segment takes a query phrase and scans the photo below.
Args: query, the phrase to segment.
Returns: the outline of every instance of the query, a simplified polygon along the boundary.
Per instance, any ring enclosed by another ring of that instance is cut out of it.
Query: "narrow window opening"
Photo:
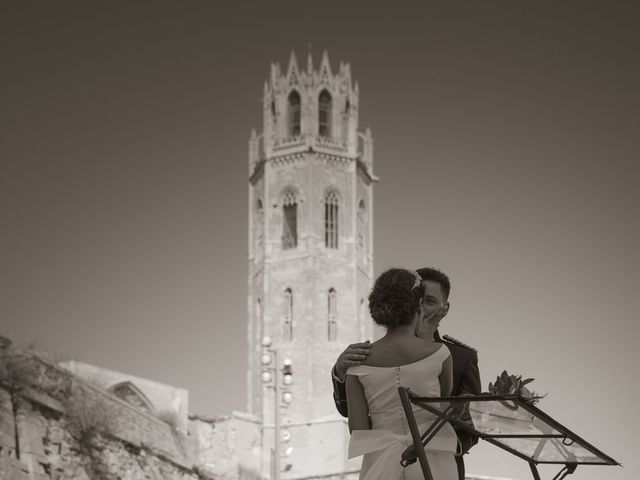
[[[331,96],[327,90],[323,90],[320,94],[319,99],[318,123],[319,127],[318,132],[321,137],[329,138],[331,135],[331,127],[332,105],[332,100]]]
[[[256,320],[257,328],[259,332],[258,337],[258,341],[261,341],[264,336],[266,336],[266,331],[265,333],[262,312],[262,303],[260,298],[258,298],[256,304]]]
[[[292,323],[293,315],[293,296],[291,288],[287,288],[284,293],[284,310],[283,315],[284,319],[283,324],[283,341],[291,341],[293,338],[293,327]]]
[[[297,247],[297,201],[295,193],[290,191],[285,194],[283,201],[283,230],[282,245],[283,249],[289,249]]]
[[[328,292],[328,341],[337,341],[337,294],[334,288],[330,288]]]
[[[297,91],[292,91],[288,97],[289,113],[289,133],[291,137],[296,137],[300,135],[301,131],[301,100],[300,96]]]
[[[327,248],[338,249],[339,227],[339,220],[338,216],[339,212],[338,206],[339,206],[338,196],[336,192],[332,190],[325,195],[324,209],[325,245]]]

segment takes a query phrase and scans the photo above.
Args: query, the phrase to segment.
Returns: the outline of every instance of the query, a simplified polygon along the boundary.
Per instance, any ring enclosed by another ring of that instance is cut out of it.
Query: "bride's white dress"
[[[443,344],[439,350],[427,357],[412,363],[396,367],[377,367],[362,365],[349,368],[347,374],[357,376],[363,387],[368,406],[372,426],[372,430],[353,430],[349,444],[349,458],[365,455],[363,461],[359,478],[365,480],[420,480],[424,478],[418,461],[404,469],[400,464],[401,454],[412,441],[406,418],[397,389],[400,386],[408,387],[412,392],[425,396],[440,396],[440,384],[438,378],[442,369],[442,363],[450,354],[448,349]],[[438,433],[426,446],[427,458],[434,480],[458,480],[458,475],[454,455],[457,445],[456,435],[450,424],[446,423]],[[434,421],[435,415],[413,405],[414,414],[421,433]]]

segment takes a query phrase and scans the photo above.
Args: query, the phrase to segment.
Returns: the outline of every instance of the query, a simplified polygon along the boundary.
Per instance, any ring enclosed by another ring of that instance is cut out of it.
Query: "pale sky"
[[[374,170],[381,180],[374,188],[374,257],[376,274],[391,266],[438,266],[452,277],[451,310],[441,329],[478,349],[483,387],[504,369],[536,379],[532,389],[548,394],[539,407],[621,463],[621,467],[579,467],[574,476],[583,480],[632,479],[639,466],[635,450],[640,419],[637,407],[640,328],[636,325],[640,234],[638,215],[640,86],[638,12],[636,2],[421,2],[398,4],[367,2],[78,2],[4,2],[0,14],[0,332],[21,344],[37,339],[42,348],[97,365],[189,389],[192,411],[212,416],[245,409],[247,257],[248,140],[251,128],[261,129],[261,92],[272,61],[286,65],[291,49],[302,59],[310,48],[317,63],[326,48],[334,70],[342,60],[349,62],[360,87],[360,128],[371,127],[375,139]],[[487,444],[476,447],[467,458],[467,472],[527,479],[531,477],[527,464]]]

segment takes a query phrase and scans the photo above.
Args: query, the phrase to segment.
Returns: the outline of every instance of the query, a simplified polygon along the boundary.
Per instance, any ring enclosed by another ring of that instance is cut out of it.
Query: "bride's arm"
[[[362,385],[356,375],[347,375],[346,380],[347,402],[349,406],[348,413],[348,420],[350,433],[354,430],[366,430],[370,429],[368,408]]]
[[[452,391],[453,383],[453,367],[452,358],[449,354],[446,359],[443,361],[441,374],[439,375],[441,396],[450,396]]]

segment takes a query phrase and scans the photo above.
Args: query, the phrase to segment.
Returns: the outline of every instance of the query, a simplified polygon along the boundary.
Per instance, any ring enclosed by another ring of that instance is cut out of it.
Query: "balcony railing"
[[[315,146],[321,149],[325,149],[340,152],[345,152],[347,148],[346,143],[339,143],[334,139],[321,136],[315,136]]]
[[[338,141],[334,139],[318,135],[314,136],[302,136],[302,135],[279,140],[275,140],[272,152],[280,154],[284,153],[289,150],[294,150],[302,148],[307,148],[311,147],[320,151],[325,151],[335,153],[344,153],[347,151],[347,147],[346,143]]]
[[[275,140],[273,148],[274,152],[279,152],[285,150],[297,148],[305,146],[305,139],[301,136],[297,136],[281,140]]]

